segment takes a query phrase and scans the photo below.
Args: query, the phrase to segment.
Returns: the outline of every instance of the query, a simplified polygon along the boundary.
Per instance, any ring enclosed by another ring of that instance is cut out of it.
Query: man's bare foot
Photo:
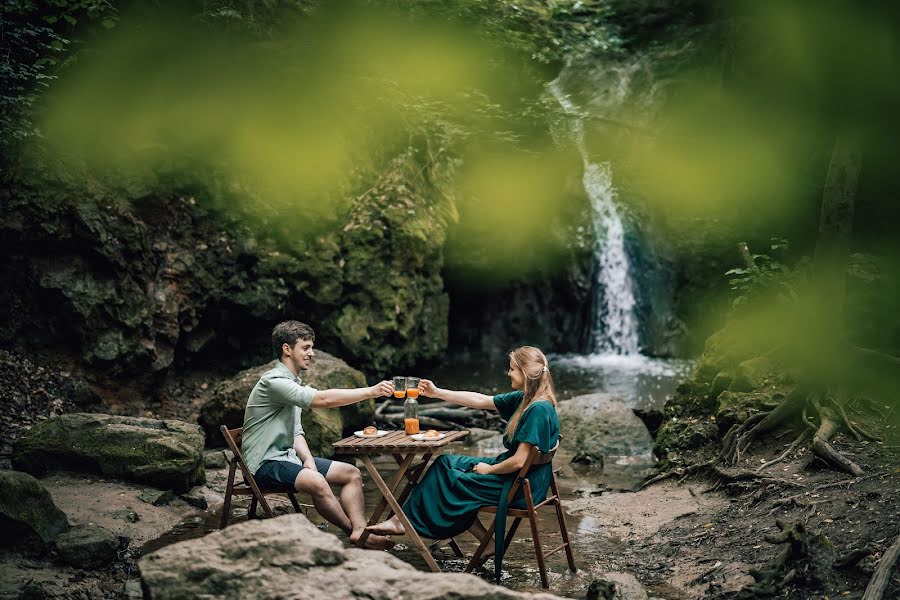
[[[386,537],[379,535],[369,535],[365,542],[365,547],[370,549],[383,550],[387,550],[391,548],[395,545],[395,542],[388,537]],[[351,533],[350,540],[352,544],[356,545],[363,532],[362,531]]]
[[[403,525],[396,516],[381,523],[369,526],[365,528],[366,530],[373,534],[386,535],[402,535],[406,533]]]

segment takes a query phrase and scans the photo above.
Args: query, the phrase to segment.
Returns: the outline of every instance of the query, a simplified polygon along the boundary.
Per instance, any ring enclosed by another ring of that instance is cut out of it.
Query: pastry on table
[[[374,426],[367,426],[361,431],[365,435],[375,435],[378,433],[378,429]]]
[[[441,436],[440,432],[437,432],[439,431],[433,429],[429,429],[423,434],[423,438],[437,438]]]

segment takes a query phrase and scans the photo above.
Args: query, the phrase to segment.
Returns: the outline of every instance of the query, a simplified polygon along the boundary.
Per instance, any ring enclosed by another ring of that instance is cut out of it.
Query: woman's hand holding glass
[[[431,398],[438,398],[438,389],[434,382],[428,379],[422,378],[419,383],[419,391],[421,395]]]

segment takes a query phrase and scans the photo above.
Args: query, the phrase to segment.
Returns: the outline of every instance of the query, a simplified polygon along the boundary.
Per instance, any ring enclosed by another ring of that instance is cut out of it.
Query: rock
[[[561,447],[574,456],[573,461],[600,462],[604,456],[632,456],[650,453],[653,442],[646,426],[625,404],[607,394],[597,394],[579,396],[562,402],[557,406],[562,438]]]
[[[188,493],[180,495],[179,498],[192,506],[205,511],[208,507],[208,503],[207,499],[202,492],[200,488],[196,488]]]
[[[647,594],[640,582],[632,574],[617,572],[603,573],[600,577],[592,580],[586,596],[586,600],[648,600]]]
[[[274,366],[276,360],[266,364],[243,371],[216,386],[211,399],[201,407],[198,423],[204,428],[208,445],[218,446],[225,445],[218,427],[224,424],[231,428],[239,427],[243,424],[244,409],[250,393],[260,377]],[[370,399],[341,409],[315,409],[303,411],[302,417],[304,430],[311,450],[315,456],[330,457],[333,453],[332,443],[354,428],[370,424],[374,413],[374,400]],[[344,361],[316,349],[315,357],[309,370],[301,375],[302,381],[318,389],[365,387],[366,381],[362,373],[350,367]]]
[[[716,398],[724,391],[730,388],[735,376],[731,370],[725,370],[717,374],[713,380],[710,389],[710,393],[711,397]]]
[[[162,506],[170,504],[175,497],[174,491],[170,490],[143,489],[138,498],[140,501],[156,506]]]
[[[672,453],[696,448],[706,443],[719,439],[719,429],[716,422],[707,417],[672,417],[665,421],[657,432],[654,444],[654,453],[661,458],[671,459]]]
[[[56,538],[56,546],[62,561],[71,566],[85,569],[99,567],[110,563],[116,558],[120,543],[117,535],[105,528],[92,524],[82,524],[73,527]]]
[[[739,392],[748,392],[760,389],[766,386],[770,381],[776,379],[778,374],[775,367],[767,356],[760,356],[742,362],[735,368],[735,375],[728,389]]]
[[[95,473],[177,491],[185,491],[206,480],[203,462],[203,434],[198,426],[175,420],[166,420],[87,413],[72,413],[48,419],[34,426],[16,443],[13,454],[13,466],[36,475],[51,470],[64,470]]]
[[[123,520],[130,523],[134,523],[139,522],[140,518],[137,512],[131,509],[121,509],[113,512],[112,514],[113,518]]]
[[[68,528],[68,522],[65,514],[54,503],[50,495],[37,479],[26,473],[16,471],[0,470],[0,528],[5,533],[0,538],[0,545],[22,545],[39,549],[45,547]]]
[[[124,596],[130,600],[141,600],[143,597],[143,592],[141,587],[140,580],[127,580],[124,585]]]
[[[211,450],[204,453],[204,465],[206,470],[218,469],[222,469],[226,468],[228,464],[225,456],[220,448],[215,450]]]
[[[144,557],[138,562],[146,599],[151,600],[189,600],[214,597],[226,600],[251,597],[264,599],[287,598],[326,598],[334,600],[364,598],[410,598],[410,590],[420,590],[415,595],[432,600],[466,600],[478,598],[551,600],[556,596],[508,591],[468,574],[424,573],[388,553],[357,549],[345,549],[336,536],[319,530],[301,514],[291,514],[271,519],[255,520],[237,524],[203,537],[170,545]]]
[[[664,415],[661,409],[649,408],[632,408],[632,412],[642,421],[647,428],[649,433],[654,436],[664,420]]]

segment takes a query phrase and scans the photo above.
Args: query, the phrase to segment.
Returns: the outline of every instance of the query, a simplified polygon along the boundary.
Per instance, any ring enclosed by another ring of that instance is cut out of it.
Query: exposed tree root
[[[823,587],[831,581],[833,574],[834,553],[832,544],[824,535],[808,531],[802,523],[798,522],[789,524],[777,519],[776,523],[780,530],[779,533],[766,536],[766,542],[784,545],[767,568],[750,571],[757,583],[742,590],[738,597],[749,598],[774,595],[794,581],[806,583],[816,587]]]
[[[832,436],[837,430],[838,426],[833,417],[834,413],[830,408],[824,407],[820,411],[820,426],[813,438],[812,444],[812,448],[815,454],[834,467],[849,473],[856,477],[862,476],[863,471],[860,467],[838,452],[832,447],[829,441]]]
[[[892,544],[879,561],[874,573],[863,595],[862,600],[880,600],[883,595],[889,581],[894,565],[900,556],[900,535],[898,535]]]
[[[759,472],[769,467],[782,461],[801,443],[808,437],[810,433],[808,429],[804,429],[801,433],[781,455],[763,464],[755,470]]]

